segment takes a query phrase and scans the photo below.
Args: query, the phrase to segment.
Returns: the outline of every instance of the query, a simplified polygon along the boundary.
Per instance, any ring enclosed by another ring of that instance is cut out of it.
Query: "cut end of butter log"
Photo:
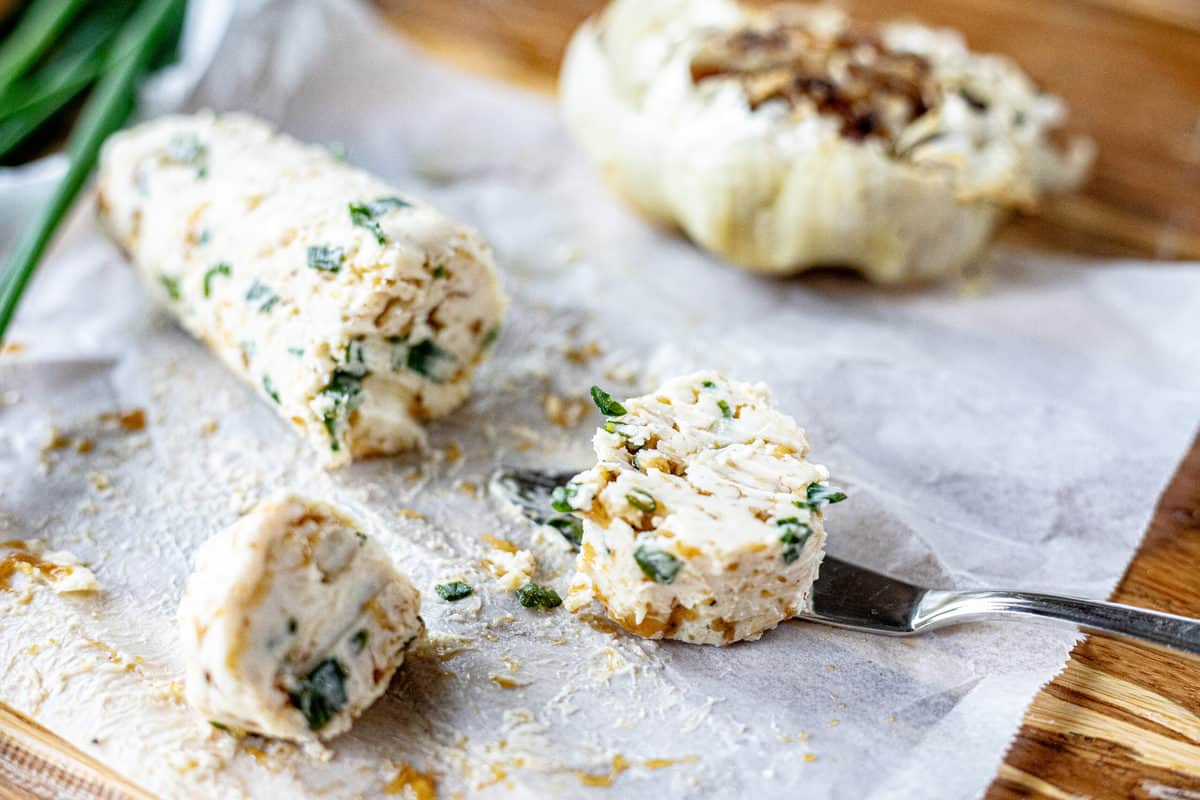
[[[582,521],[584,532],[566,607],[577,612],[598,601],[618,625],[640,636],[716,645],[754,639],[806,608],[822,557],[825,535],[820,508],[845,496],[827,486],[828,470],[807,460],[808,444],[798,423],[775,408],[766,386],[731,381],[713,371],[672,379],[655,392],[618,403],[604,396],[596,401],[608,418],[592,440],[598,464],[555,493],[558,507],[569,506]]]
[[[128,255],[147,289],[189,332],[204,342],[314,447],[330,468],[362,457],[395,453],[423,442],[423,423],[448,414],[466,399],[472,374],[496,341],[507,304],[490,250],[475,231],[341,160],[324,148],[305,145],[244,114],[163,117],[115,135],[104,146],[99,167],[97,203],[100,222]]]
[[[341,733],[384,692],[395,670],[403,663],[407,646],[423,632],[419,593],[397,569],[379,544],[367,537],[355,520],[331,505],[290,494],[280,494],[263,502],[232,526],[212,537],[196,551],[195,566],[178,612],[186,666],[186,696],[189,703],[215,726],[304,742],[330,738]]]

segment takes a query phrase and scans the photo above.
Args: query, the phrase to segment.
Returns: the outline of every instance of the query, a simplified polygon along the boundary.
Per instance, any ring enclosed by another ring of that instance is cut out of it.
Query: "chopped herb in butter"
[[[177,301],[181,299],[181,294],[179,281],[176,277],[162,273],[159,277],[160,282],[166,291],[169,297],[173,301]]]
[[[634,553],[634,559],[644,574],[657,583],[672,584],[683,565],[682,561],[672,554],[662,550],[641,545],[637,547]]]
[[[443,383],[449,377],[448,372],[456,360],[453,354],[439,347],[430,339],[425,339],[409,347],[406,361],[408,368],[424,376],[435,383]]]
[[[727,401],[723,399],[717,400],[717,405],[722,415],[722,417],[728,419],[733,417],[733,413]]]
[[[307,248],[307,266],[316,270],[336,273],[340,270],[345,258],[345,252],[342,247],[313,245]]]
[[[796,500],[792,502],[797,507],[811,511],[817,511],[825,505],[841,502],[847,499],[847,495],[841,490],[832,488],[822,483],[812,483],[807,487],[805,500]]]
[[[331,658],[321,662],[307,675],[299,681],[296,689],[289,694],[291,702],[303,715],[310,730],[317,731],[324,727],[340,709],[346,705],[348,699],[345,687],[346,671],[336,660]]]
[[[545,524],[556,529],[565,539],[575,547],[579,547],[582,543],[583,531],[582,523],[578,518],[568,515],[563,515],[549,518]]]
[[[635,488],[625,495],[627,502],[635,508],[645,513],[654,513],[657,509],[657,503],[654,497],[648,492],[640,488]]]
[[[267,395],[277,404],[281,403],[280,397],[277,391],[273,385],[269,376],[265,374],[262,378],[262,386]]]
[[[397,196],[387,196],[376,199],[365,205],[375,217],[382,216],[391,211],[406,208],[412,207],[411,203]]]
[[[359,377],[364,376],[368,371],[365,364],[364,344],[361,338],[350,339],[345,346],[341,368],[343,371]]]
[[[322,418],[327,431],[331,438],[331,449],[336,450],[340,449],[336,431],[337,424],[346,418],[349,414],[361,401],[361,376],[341,370],[335,370],[329,383],[319,392],[318,397],[324,401],[325,409]]]
[[[227,276],[231,276],[232,272],[231,266],[225,262],[220,262],[208,269],[205,273],[203,280],[203,296],[208,299],[211,295],[211,291],[212,279],[218,275]]]
[[[352,224],[365,229],[372,233],[380,245],[387,244],[387,239],[377,219],[392,211],[413,205],[399,197],[383,197],[367,203],[350,203],[348,207]]]
[[[268,286],[256,280],[252,282],[245,296],[246,301],[257,306],[259,313],[267,313],[278,303],[280,298],[276,292]]]
[[[577,494],[579,489],[578,485],[573,483],[569,483],[564,485],[556,487],[551,494],[551,506],[557,511],[564,513],[569,513],[574,510],[573,501]]]
[[[401,372],[407,367],[407,355],[408,351],[406,343],[407,341],[406,337],[400,336],[393,336],[388,338],[390,346],[390,367],[393,372]]]
[[[168,144],[167,154],[169,159],[176,163],[193,167],[196,172],[196,177],[200,179],[207,177],[208,167],[207,161],[208,153],[207,147],[193,134],[181,134],[172,138]]]
[[[781,530],[780,541],[786,545],[783,551],[783,559],[786,564],[790,564],[798,559],[806,542],[813,532],[810,526],[794,517],[775,520]]]
[[[352,652],[357,655],[364,650],[369,640],[369,631],[366,629],[360,629],[352,636],[350,641]]]
[[[367,206],[362,204],[350,203],[348,208],[352,224],[367,230],[372,234],[380,245],[386,244],[387,240],[380,226]]]

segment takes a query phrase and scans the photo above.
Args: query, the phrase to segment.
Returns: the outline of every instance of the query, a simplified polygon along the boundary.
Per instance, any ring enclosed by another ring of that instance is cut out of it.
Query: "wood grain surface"
[[[153,800],[153,796],[129,782],[111,769],[59,737],[23,714],[0,702],[0,800]]]
[[[1086,256],[1129,256],[1165,259],[1200,259],[1200,0],[898,0],[857,0],[850,9],[870,20],[904,16],[961,29],[974,49],[1010,54],[1045,88],[1067,99],[1074,130],[1096,139],[1100,155],[1092,179],[1080,194],[1047,201],[1038,217],[1019,217],[1002,235],[1006,241]],[[1038,694],[988,793],[988,800],[1019,798],[1078,799],[1200,800],[1200,660],[1113,640],[1089,638],[1076,647],[1063,673]],[[375,0],[396,27],[435,56],[468,69],[552,93],[560,57],[574,26],[604,3],[600,0]],[[1118,602],[1200,617],[1200,442],[1198,438],[1159,503],[1143,544],[1112,598]]]

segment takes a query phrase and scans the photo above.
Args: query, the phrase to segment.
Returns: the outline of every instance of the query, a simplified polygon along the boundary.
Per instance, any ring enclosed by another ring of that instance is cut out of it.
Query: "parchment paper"
[[[975,797],[988,785],[1034,691],[1060,668],[1075,632],[1050,625],[974,625],[901,641],[790,622],[756,642],[722,649],[648,642],[589,626],[564,612],[523,610],[480,569],[483,533],[506,537],[536,552],[540,579],[565,591],[571,554],[555,532],[530,528],[484,492],[496,464],[587,466],[594,412],[570,430],[550,425],[541,409],[544,393],[579,399],[594,382],[622,397],[702,366],[771,385],[781,406],[807,426],[814,453],[852,497],[827,515],[831,552],[911,579],[955,587],[1011,586],[1103,597],[1118,579],[1195,428],[1200,403],[1200,267],[1115,262],[1087,264],[1004,250],[994,254],[990,283],[895,293],[832,275],[781,281],[746,275],[623,210],[568,141],[550,101],[427,63],[360,7],[331,2],[279,0],[242,7],[188,106],[254,110],[308,141],[344,143],[352,160],[480,228],[495,247],[513,303],[505,333],[465,409],[431,428],[430,451],[325,474],[272,411],[149,303],[132,274],[83,208],[32,286],[11,338],[24,349],[0,356],[0,539],[42,537],[91,563],[105,591],[94,598],[0,593],[0,696],[149,789],[170,797],[353,797],[401,790],[400,764],[437,775],[443,796],[520,797]],[[350,505],[421,588],[431,642],[414,653],[385,696],[321,762],[287,745],[219,733],[181,704],[174,614],[195,546],[279,486]],[[476,597],[451,606],[431,592],[434,583],[461,575],[478,588]],[[147,429],[127,432],[103,413],[143,407]],[[70,441],[93,440],[92,452],[47,448],[53,425]],[[569,359],[566,350],[593,342],[601,356]]]

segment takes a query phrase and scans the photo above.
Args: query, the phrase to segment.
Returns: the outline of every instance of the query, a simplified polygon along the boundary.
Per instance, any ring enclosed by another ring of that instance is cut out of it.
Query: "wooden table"
[[[918,14],[921,21],[960,28],[974,49],[1007,53],[1017,59],[1045,88],[1067,99],[1074,129],[1097,140],[1100,156],[1092,179],[1081,193],[1049,202],[1038,218],[1018,218],[1003,234],[1004,240],[1081,255],[1200,260],[1200,0],[856,0],[851,7],[860,16],[879,19]],[[986,797],[992,800],[1022,797],[1200,800],[1200,661],[1111,640],[1088,639],[1076,647],[1064,672],[1037,695]],[[472,70],[552,93],[561,53],[574,26],[604,3],[600,0],[375,0],[397,27],[434,55]],[[1112,600],[1200,617],[1200,438],[1161,499],[1146,538]]]
[[[1048,89],[1068,99],[1075,128],[1095,138],[1101,150],[1094,177],[1082,193],[1048,203],[1040,218],[1019,218],[1003,233],[1006,240],[1083,255],[1200,259],[1200,0],[922,0],[857,0],[853,9],[866,18],[884,18],[919,11],[921,20],[961,28],[975,48],[1010,53]],[[1125,798],[1200,800],[1200,662],[1149,648],[1091,638],[1076,647],[1065,670],[1037,696],[988,793],[987,798]],[[550,92],[563,46],[575,25],[600,5],[602,0],[375,0],[396,26],[436,56],[486,74]],[[1161,499],[1145,540],[1112,599],[1136,605],[1200,617],[1200,438]],[[147,796],[99,763],[0,703],[0,799],[62,796],[138,798]],[[40,790],[27,788],[30,771],[44,780]]]

